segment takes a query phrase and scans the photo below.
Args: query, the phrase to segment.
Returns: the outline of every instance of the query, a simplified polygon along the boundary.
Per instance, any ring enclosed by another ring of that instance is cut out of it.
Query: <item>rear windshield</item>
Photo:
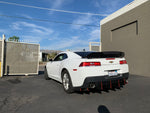
[[[98,58],[120,58],[124,57],[125,53],[124,55],[124,52],[115,51],[107,52],[109,51],[105,52],[74,52],[83,58],[89,58],[87,59]]]

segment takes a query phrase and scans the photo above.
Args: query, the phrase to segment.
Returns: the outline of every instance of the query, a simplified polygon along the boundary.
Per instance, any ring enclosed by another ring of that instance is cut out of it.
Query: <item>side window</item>
[[[63,60],[68,58],[67,54],[64,54],[63,56]]]
[[[61,54],[57,56],[54,60],[55,61],[61,61],[67,58],[68,58],[66,54]]]
[[[61,54],[57,56],[54,60],[55,61],[61,61],[63,58],[63,54]]]

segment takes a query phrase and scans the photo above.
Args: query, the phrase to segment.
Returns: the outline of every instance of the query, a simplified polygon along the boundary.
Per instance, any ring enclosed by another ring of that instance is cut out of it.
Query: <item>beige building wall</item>
[[[101,22],[101,37],[102,47],[102,51],[116,51],[116,50],[125,52],[126,56],[125,56],[129,65],[130,73],[133,74],[145,76],[150,76],[150,0],[135,0],[134,2],[126,6],[119,10],[115,13],[109,16],[103,20]]]

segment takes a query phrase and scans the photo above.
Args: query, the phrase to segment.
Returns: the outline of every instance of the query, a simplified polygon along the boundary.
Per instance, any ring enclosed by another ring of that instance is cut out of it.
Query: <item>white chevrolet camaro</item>
[[[47,63],[45,67],[45,73],[44,75],[46,80],[50,79],[50,78],[60,82],[61,83],[62,83],[64,89],[67,93],[71,93],[76,90],[81,91],[87,90],[88,91],[91,89],[95,88],[101,90],[105,89],[103,88],[108,88],[119,87],[126,84],[128,79],[129,75],[128,65],[124,57],[124,53],[122,52],[73,52],[67,51],[69,52],[62,52],[58,54],[55,58]]]

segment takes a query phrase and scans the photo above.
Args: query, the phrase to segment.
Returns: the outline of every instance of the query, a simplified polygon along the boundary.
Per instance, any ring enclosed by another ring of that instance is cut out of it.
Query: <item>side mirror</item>
[[[51,59],[49,59],[49,61],[54,61]]]

